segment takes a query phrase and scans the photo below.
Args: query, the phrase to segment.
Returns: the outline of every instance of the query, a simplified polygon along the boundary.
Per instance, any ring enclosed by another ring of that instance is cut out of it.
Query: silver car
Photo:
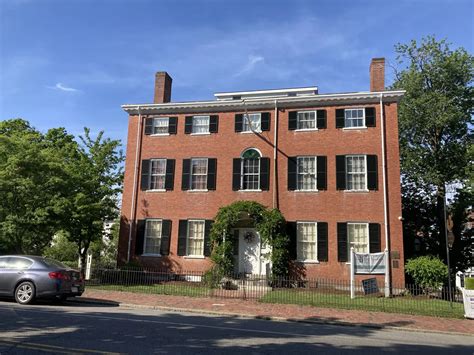
[[[84,281],[79,271],[74,270],[63,264],[57,261],[39,256],[6,255],[0,257],[0,296],[14,297],[17,303],[22,304],[28,304],[32,302],[37,298],[54,298],[62,301],[69,297],[82,295],[84,291]]]

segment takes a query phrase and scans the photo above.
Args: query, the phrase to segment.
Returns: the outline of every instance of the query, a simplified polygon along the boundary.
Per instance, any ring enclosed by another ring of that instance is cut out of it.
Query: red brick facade
[[[172,270],[203,271],[209,268],[212,263],[207,259],[190,259],[177,255],[179,220],[196,218],[210,220],[214,218],[219,208],[238,200],[253,200],[271,208],[274,201],[273,150],[275,123],[275,105],[247,112],[270,112],[270,129],[259,134],[235,132],[235,115],[245,111],[214,107],[208,112],[196,111],[200,114],[218,115],[218,132],[205,135],[184,134],[185,117],[193,114],[191,107],[184,109],[182,114],[179,109],[170,105],[169,112],[152,113],[154,117],[177,116],[177,133],[163,136],[144,135],[145,118],[150,116],[151,105],[138,115],[132,112],[129,119],[119,251],[119,262],[125,263],[130,252],[130,259],[149,265],[168,268]],[[328,95],[328,101],[322,99],[316,103],[286,104],[277,103],[278,107],[277,205],[287,221],[323,221],[328,223],[328,261],[304,265],[307,277],[319,277],[349,280],[349,264],[338,261],[337,222],[363,221],[381,224],[381,250],[385,249],[381,122],[379,100],[370,95],[365,101],[359,97],[357,103],[350,103],[344,98],[339,101],[334,100]],[[391,272],[393,284],[401,285],[404,281],[404,268],[401,211],[397,111],[397,99],[383,98],[385,127],[386,181],[388,200],[388,225],[392,266]],[[368,154],[377,156],[378,187],[377,191],[352,192],[336,189],[336,155]],[[256,192],[232,191],[233,158],[238,158],[246,148],[257,148],[266,157],[270,158],[269,191]],[[288,173],[288,156],[327,156],[327,189],[315,192],[288,191],[287,185]],[[158,218],[171,220],[170,248],[168,257],[135,256],[136,228],[129,234],[130,222],[134,215],[136,221],[148,218]],[[183,160],[192,157],[217,158],[216,190],[203,192],[181,191]],[[141,160],[153,158],[175,158],[174,182],[173,191],[140,191]],[[336,109],[352,107],[375,107],[376,127],[356,129],[336,128]],[[289,130],[289,111],[301,110],[324,109],[327,115],[327,124],[325,129],[306,131]],[[137,136],[138,126],[141,130]]]

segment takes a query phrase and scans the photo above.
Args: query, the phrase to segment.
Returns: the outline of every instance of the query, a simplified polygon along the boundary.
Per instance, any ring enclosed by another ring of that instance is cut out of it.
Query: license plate
[[[71,287],[71,292],[74,292],[72,293],[77,292],[78,292],[78,287]]]

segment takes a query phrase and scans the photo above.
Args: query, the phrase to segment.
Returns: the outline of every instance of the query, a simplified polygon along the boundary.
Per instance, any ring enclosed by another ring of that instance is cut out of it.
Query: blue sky
[[[85,125],[94,131],[105,130],[107,136],[125,141],[128,117],[119,106],[126,103],[148,103],[152,101],[154,72],[167,71],[173,78],[172,101],[213,99],[213,92],[317,85],[321,93],[369,90],[368,68],[371,57],[386,57],[389,65],[395,65],[394,44],[420,38],[429,34],[448,39],[454,48],[461,46],[473,53],[473,32],[474,4],[473,0],[443,1],[436,0],[416,1],[356,1],[243,1],[214,1],[76,0],[0,0],[0,120],[21,116],[40,130],[61,126],[74,134],[80,134]],[[392,70],[387,68],[387,85],[393,80]]]

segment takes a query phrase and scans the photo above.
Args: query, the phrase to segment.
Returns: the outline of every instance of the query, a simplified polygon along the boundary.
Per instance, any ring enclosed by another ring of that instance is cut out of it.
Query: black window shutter
[[[368,189],[371,190],[376,190],[378,189],[378,185],[377,160],[377,156],[375,155],[367,155],[367,175]]]
[[[376,253],[381,252],[381,241],[380,228],[380,224],[376,223],[370,223],[369,226],[369,239],[370,253]]]
[[[177,134],[177,127],[178,117],[169,117],[168,133],[171,134]]]
[[[190,172],[191,160],[189,159],[183,159],[182,181],[182,190],[185,191],[190,189]]]
[[[232,187],[233,191],[237,191],[240,190],[241,176],[241,159],[239,158],[234,158],[233,161],[233,170]]]
[[[270,129],[270,113],[268,112],[265,112],[261,113],[261,130],[264,131],[269,131]]]
[[[135,255],[142,255],[143,253],[144,242],[145,228],[146,220],[138,220],[137,223],[136,230],[135,251]]]
[[[316,161],[317,159],[317,189],[320,190],[327,190],[327,157],[325,156],[317,156]]]
[[[144,131],[145,135],[149,135],[153,134],[153,123],[154,119],[152,117],[149,117],[145,118],[145,127]]]
[[[235,132],[242,132],[243,128],[243,114],[236,114],[235,117]]]
[[[293,191],[297,189],[297,157],[288,157],[288,189],[289,191]]]
[[[185,119],[185,134],[191,134],[192,132],[193,116],[186,116]]]
[[[210,117],[209,132],[212,133],[218,133],[218,128],[219,116],[217,115],[211,115]]]
[[[171,229],[172,220],[163,220],[162,223],[162,233],[161,238],[160,253],[163,257],[169,255],[170,249]]]
[[[213,158],[209,158],[208,161],[207,189],[210,190],[216,190],[216,183],[217,163],[217,159]]]
[[[240,230],[238,229],[234,229],[233,233],[234,237],[233,242],[233,255],[238,256],[239,254],[239,240]]]
[[[204,245],[204,256],[210,256],[211,254],[210,236],[210,232],[212,227],[212,224],[215,222],[212,220],[205,220],[205,226]]]
[[[345,125],[345,110],[343,109],[336,109],[336,128],[343,128]]]
[[[367,127],[375,127],[376,125],[375,107],[368,107],[366,108],[365,109],[365,123]]]
[[[337,223],[337,229],[338,251],[338,261],[341,262],[347,262],[348,260],[348,250],[347,229],[347,223]]]
[[[269,190],[269,186],[270,168],[270,159],[266,157],[262,157],[261,159],[260,157],[260,189],[263,190]]]
[[[297,128],[297,111],[290,111],[288,114],[289,119],[288,124],[289,131],[290,130],[296,130]]]
[[[165,190],[173,190],[174,186],[174,177],[175,163],[175,159],[167,159],[166,162],[166,169],[165,186]]]
[[[318,261],[322,261],[324,262],[328,261],[328,223],[326,222],[318,222],[317,225],[317,245]]]
[[[336,158],[336,186],[337,190],[345,190],[346,188],[346,170],[345,172],[346,159],[345,155],[337,155]]]
[[[187,220],[179,220],[178,237],[178,244],[177,255],[180,256],[185,256],[187,252]]]
[[[320,129],[326,129],[327,127],[327,114],[326,110],[317,110],[317,128]]]
[[[297,258],[297,223],[295,222],[287,222],[286,225],[286,230],[289,240],[289,246],[288,244],[290,260],[296,260]]]
[[[141,179],[141,190],[144,191],[148,190],[149,188],[149,181],[150,169],[151,161],[149,160],[142,160]]]

